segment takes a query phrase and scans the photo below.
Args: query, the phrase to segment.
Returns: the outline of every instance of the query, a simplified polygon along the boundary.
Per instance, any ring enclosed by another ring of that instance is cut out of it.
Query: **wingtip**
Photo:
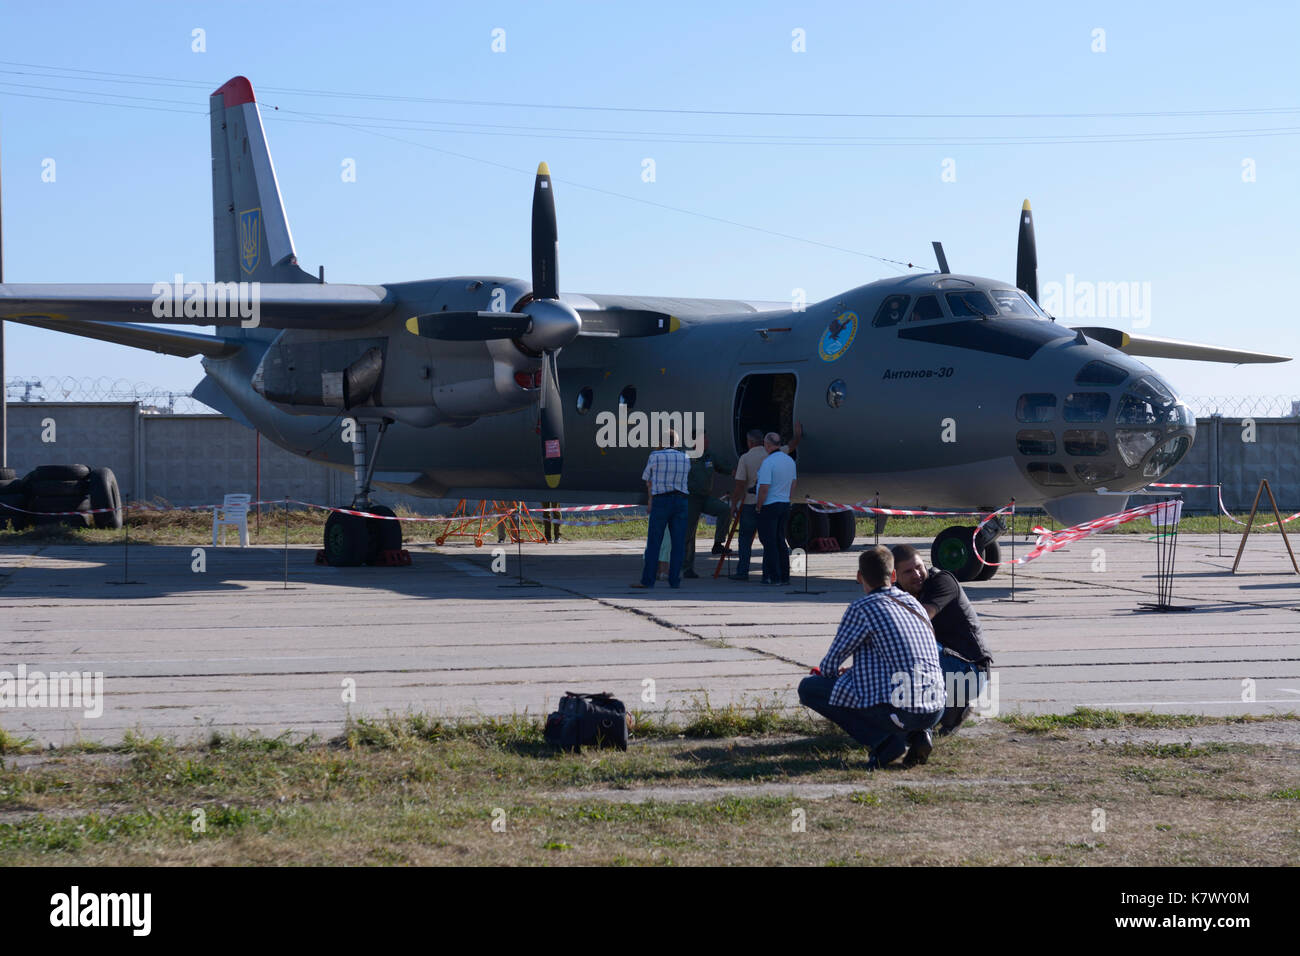
[[[543,161],[539,163],[537,171],[537,176],[550,176],[550,171],[547,163]]]

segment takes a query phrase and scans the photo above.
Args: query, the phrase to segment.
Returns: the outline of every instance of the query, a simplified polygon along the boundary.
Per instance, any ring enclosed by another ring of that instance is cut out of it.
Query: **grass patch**
[[[28,737],[18,737],[0,727],[0,756],[39,752],[40,748],[34,743],[34,738]]]
[[[211,512],[194,510],[130,511],[128,519],[131,543],[165,545],[203,545],[211,542]],[[287,512],[278,505],[263,506],[260,521],[255,509],[248,519],[251,544],[282,544],[287,527],[289,544],[320,545],[327,511],[290,507]],[[60,524],[32,526],[21,531],[0,528],[0,544],[121,544],[122,530],[76,528]],[[648,528],[645,517],[607,525],[564,525],[562,531],[563,538],[571,541],[644,540]],[[882,537],[890,541],[913,538],[931,539],[951,524],[951,518],[891,518]],[[431,545],[442,526],[425,523],[406,523],[402,530],[408,545]],[[1214,534],[1221,527],[1214,515],[1184,516],[1179,529],[1184,533]],[[1018,540],[1033,540],[1023,534],[1024,529],[1038,524],[1053,530],[1062,526],[1044,513],[1020,512],[1017,517]],[[1130,522],[1106,533],[1150,535],[1150,525],[1143,522]],[[858,542],[870,541],[874,534],[874,519],[857,520]],[[485,540],[495,540],[495,527],[487,520],[484,533]],[[1222,530],[1236,534],[1241,529],[1224,518]],[[399,518],[415,515],[408,507],[394,509]],[[171,508],[170,502],[157,498],[149,504],[161,508]],[[712,526],[701,524],[700,535],[711,539]],[[1278,528],[1258,528],[1256,533],[1278,533]],[[1244,522],[1246,514],[1236,516]],[[541,521],[534,519],[540,531]]]
[[[1138,728],[1147,729],[1166,729],[1192,727],[1221,722],[1219,718],[1196,715],[1161,714],[1143,712],[1131,713],[1083,707],[1065,715],[1055,714],[1035,714],[1013,713],[1001,715],[996,719],[1016,730],[1032,733],[1041,733],[1060,730]]]
[[[59,750],[0,769],[0,865],[338,865],[523,864],[676,865],[1077,864],[1086,858],[1126,865],[1280,865],[1300,860],[1294,801],[1300,798],[1300,754],[1294,748],[1259,745],[1097,746],[1081,726],[1059,725],[1053,734],[1022,735],[1013,724],[993,724],[978,736],[939,738],[926,766],[866,772],[867,754],[847,737],[817,722],[792,734],[775,707],[744,714],[703,704],[700,709],[640,721],[631,749],[557,753],[541,742],[541,721],[527,714],[497,720],[451,721],[416,712],[349,721],[346,733],[331,740],[216,734],[188,746],[134,733],[109,754]],[[1103,845],[1089,828],[1092,809],[1105,806],[1112,826]],[[814,800],[801,787],[837,783],[847,792]]]

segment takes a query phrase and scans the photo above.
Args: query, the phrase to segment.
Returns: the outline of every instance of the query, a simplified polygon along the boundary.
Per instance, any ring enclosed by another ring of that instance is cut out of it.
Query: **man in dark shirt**
[[[688,511],[683,578],[698,578],[694,567],[697,529],[701,515],[709,515],[717,519],[712,553],[721,555],[727,539],[729,528],[730,510],[724,502],[712,496],[714,473],[730,474],[730,470],[717,465],[709,448],[709,438],[706,430],[701,437],[702,453],[691,461],[687,482],[688,492]]]
[[[992,658],[984,641],[978,616],[954,575],[936,568],[927,570],[919,553],[913,546],[903,544],[892,547],[899,587],[919,600],[931,619],[941,651],[940,659],[945,675],[948,703],[937,731],[941,736],[954,732],[967,716],[986,681]]]

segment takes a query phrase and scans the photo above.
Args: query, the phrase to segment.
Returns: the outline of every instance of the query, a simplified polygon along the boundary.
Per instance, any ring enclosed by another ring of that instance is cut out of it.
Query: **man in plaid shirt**
[[[867,595],[854,601],[845,612],[832,645],[820,665],[799,685],[800,702],[837,724],[873,752],[868,769],[883,767],[907,753],[904,767],[927,761],[932,745],[930,729],[940,720],[947,700],[936,639],[927,615],[916,599],[894,585],[893,555],[886,547],[877,546],[860,554],[857,579]],[[840,665],[852,654],[853,666],[841,672]]]
[[[687,520],[689,459],[679,446],[681,440],[674,429],[667,432],[662,448],[651,453],[642,476],[646,483],[650,510],[642,576],[639,582],[632,584],[632,588],[653,588],[658,566],[658,557],[665,529],[671,534],[671,549],[668,573],[669,587],[679,588],[684,555]]]

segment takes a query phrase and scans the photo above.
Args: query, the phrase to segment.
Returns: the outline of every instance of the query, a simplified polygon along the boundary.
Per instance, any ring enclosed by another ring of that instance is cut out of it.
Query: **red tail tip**
[[[250,82],[244,76],[235,76],[210,95],[214,96],[222,95],[224,99],[224,107],[228,108],[255,101],[254,93]]]

